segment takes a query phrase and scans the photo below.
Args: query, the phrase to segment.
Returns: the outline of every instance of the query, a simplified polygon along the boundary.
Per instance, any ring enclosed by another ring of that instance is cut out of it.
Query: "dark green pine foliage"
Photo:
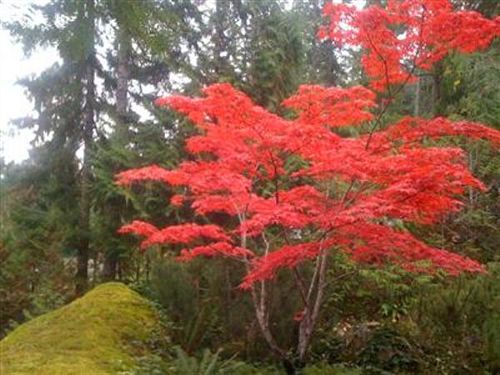
[[[75,286],[78,294],[86,288],[87,278],[87,263],[90,250],[89,243],[89,218],[90,206],[89,187],[91,180],[91,156],[95,121],[98,109],[98,103],[96,95],[95,72],[98,68],[95,52],[96,35],[95,22],[95,9],[93,1],[54,0],[45,5],[30,5],[24,18],[2,25],[10,31],[13,37],[23,44],[25,51],[29,53],[38,47],[55,46],[59,53],[60,60],[37,77],[30,77],[19,82],[24,86],[29,97],[33,100],[36,113],[36,117],[17,120],[19,125],[34,129],[38,142],[45,150],[38,161],[47,168],[49,175],[53,175],[53,180],[65,194],[68,200],[64,203],[72,208],[63,213],[68,217],[63,221],[73,223],[72,241],[70,247],[75,251],[77,267]],[[77,150],[83,153],[79,168],[73,170],[73,174],[65,179],[59,177],[68,167],[77,165]],[[41,22],[34,24],[30,15],[34,14]],[[79,212],[76,220],[74,213],[75,207]]]
[[[497,40],[485,53],[466,56],[454,55],[447,58],[437,72],[438,94],[436,111],[440,114],[456,119],[465,119],[482,122],[495,128],[500,129],[500,94],[498,90],[500,83],[500,45]],[[486,185],[488,191],[482,194],[476,191],[470,191],[465,202],[464,210],[457,215],[452,215],[442,225],[442,231],[443,241],[450,242],[459,249],[472,255],[481,257],[485,262],[500,260],[498,245],[500,241],[500,234],[498,230],[500,223],[499,186],[500,176],[500,157],[498,153],[486,144],[469,142],[465,144],[470,167],[474,172]]]
[[[86,289],[88,281],[97,282],[103,267],[103,278],[114,279],[119,268],[118,260],[130,246],[116,236],[116,230],[128,216],[131,209],[126,200],[113,186],[113,175],[121,170],[142,164],[159,163],[175,163],[175,156],[164,149],[164,145],[178,141],[177,121],[163,121],[166,114],[153,108],[152,102],[158,95],[172,89],[172,74],[190,70],[187,52],[194,38],[190,27],[200,15],[195,6],[189,2],[170,1],[54,0],[44,5],[27,6],[24,17],[3,24],[28,53],[39,47],[56,47],[61,60],[38,76],[25,78],[20,83],[34,103],[35,116],[16,120],[18,126],[32,128],[37,137],[34,146],[38,156],[29,162],[44,168],[54,184],[63,192],[61,200],[47,198],[48,210],[63,200],[61,224],[72,228],[65,241],[67,248],[65,254],[76,257],[70,263],[76,270],[75,283],[77,294]],[[45,180],[33,176],[37,181],[37,192],[40,200],[45,192]],[[144,142],[137,148],[139,140]]]
[[[249,70],[247,80],[248,86],[247,90],[258,103],[272,110],[277,110],[281,102],[295,91],[300,81],[300,70],[304,62],[304,42],[301,37],[300,25],[296,16],[291,12],[283,10],[281,4],[263,1],[259,2],[249,2],[248,7],[251,17],[250,21],[253,27],[250,33],[250,50],[248,54],[250,58]]]
[[[349,77],[344,73],[345,68],[341,63],[334,46],[331,42],[319,40],[316,35],[318,29],[324,21],[321,13],[326,0],[294,0],[292,9],[298,19],[300,29],[302,34],[305,56],[305,61],[302,68],[301,81],[312,84],[321,84],[327,86],[341,86]]]
[[[73,255],[77,233],[74,226],[78,219],[78,210],[74,210],[72,203],[78,192],[74,182],[77,165],[71,162],[71,155],[67,155],[64,149],[54,155],[50,167],[46,161],[54,151],[49,147],[41,147],[31,152],[31,159],[21,164],[1,164],[0,197],[0,304],[1,308],[0,321],[0,338],[12,327],[11,321],[22,321],[30,317],[44,313],[64,303],[71,289],[72,275],[67,272],[67,267],[61,255]]]
[[[281,101],[293,93],[300,82],[301,69],[305,60],[303,42],[299,24],[296,15],[285,9],[285,2],[276,0],[217,0],[211,8],[207,6],[203,14],[202,22],[197,27],[205,38],[199,38],[192,46],[193,66],[197,73],[187,73],[188,83],[185,87],[188,93],[194,93],[204,86],[215,82],[229,82],[248,93],[258,103],[273,110],[277,110]]]
[[[163,92],[172,90],[171,75],[189,71],[186,53],[193,37],[188,24],[195,22],[199,15],[197,10],[190,2],[162,1],[104,1],[102,5],[103,20],[109,29],[106,35],[113,40],[106,47],[106,65],[110,67],[105,76],[105,87],[108,98],[103,110],[102,131],[98,141],[94,172],[95,180],[93,187],[93,234],[99,257],[102,261],[102,279],[126,278],[133,269],[135,278],[140,276],[140,255],[135,255],[136,249],[130,241],[116,233],[120,225],[141,214],[145,219],[160,212],[160,199],[141,191],[143,197],[128,195],[114,184],[114,175],[124,169],[154,163],[172,167],[179,159],[180,141],[183,137],[175,120],[153,106],[153,101]],[[96,263],[100,265],[100,259],[96,259]]]

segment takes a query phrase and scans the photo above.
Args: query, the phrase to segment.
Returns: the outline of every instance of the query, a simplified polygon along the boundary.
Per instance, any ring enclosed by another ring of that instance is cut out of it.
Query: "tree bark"
[[[117,255],[113,252],[108,251],[104,254],[104,258],[102,274],[102,279],[105,281],[112,281],[116,279],[117,270],[118,264],[118,259]]]
[[[83,144],[83,156],[81,172],[80,207],[79,233],[80,237],[77,252],[77,271],[75,277],[75,291],[77,295],[83,294],[86,290],[88,286],[88,271],[90,235],[90,194],[91,172],[91,149],[95,124],[95,45],[95,7],[94,0],[86,1],[85,16],[88,25],[89,39],[89,49],[86,58],[85,83],[85,102],[83,110],[82,138]]]
[[[421,86],[421,77],[417,76],[417,81],[415,87],[414,109],[414,116],[417,117],[420,115],[420,106]]]
[[[313,276],[310,283],[305,307],[303,313],[302,319],[299,326],[299,333],[297,349],[298,360],[300,364],[304,363],[311,340],[319,315],[320,308],[322,303],[326,285],[327,254],[323,253],[317,259]]]
[[[127,117],[128,103],[128,93],[130,74],[130,68],[129,64],[130,56],[130,35],[125,29],[123,25],[119,25],[118,36],[118,57],[116,74],[117,82],[116,95],[115,93],[117,119],[116,124],[116,131],[119,141],[125,145],[129,142],[128,115]]]
[[[219,79],[224,75],[225,67],[225,59],[222,55],[225,49],[225,45],[224,22],[224,10],[231,4],[226,0],[216,0],[215,9],[215,24],[214,47],[214,65],[215,75],[213,81],[215,82]]]
[[[439,115],[438,110],[441,106],[442,96],[441,81],[443,77],[444,71],[443,62],[438,62],[434,67],[432,74],[432,83],[431,94],[432,102],[431,111],[431,115],[435,117]]]
[[[118,147],[124,148],[128,145],[129,141],[128,104],[128,94],[130,74],[130,36],[123,25],[118,23],[117,39],[118,43],[116,74],[115,108],[116,112],[114,135]],[[119,253],[114,249],[107,249],[104,253],[104,261],[102,277],[107,281],[111,281],[116,279],[119,266]],[[120,223],[120,211],[113,206],[111,201],[109,209],[110,220],[119,225]]]

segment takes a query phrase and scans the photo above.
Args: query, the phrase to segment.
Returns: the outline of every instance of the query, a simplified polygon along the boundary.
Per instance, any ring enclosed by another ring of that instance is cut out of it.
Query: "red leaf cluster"
[[[297,94],[285,100],[282,104],[286,107],[298,110],[299,115],[296,121],[308,124],[315,124],[319,126],[327,126],[336,127],[357,125],[372,119],[374,115],[367,110],[375,106],[375,101],[376,97],[373,92],[361,86],[356,86],[345,89],[334,87],[327,88],[315,85],[302,85],[298,90]]]
[[[189,261],[196,257],[203,256],[207,257],[222,256],[238,258],[251,258],[254,254],[250,250],[236,246],[234,246],[226,242],[218,242],[207,245],[201,246],[197,246],[190,249],[183,249],[180,254],[177,260],[184,261]]]
[[[211,224],[207,225],[199,225],[190,223],[179,225],[169,226],[160,230],[154,226],[148,223],[136,220],[131,223],[120,228],[119,233],[124,234],[131,233],[147,238],[141,243],[141,248],[146,248],[156,244],[188,244],[196,240],[203,239],[222,241],[229,241],[230,239],[220,227]]]
[[[446,56],[451,51],[472,52],[486,48],[496,36],[500,35],[500,17],[490,20],[473,11],[454,11],[450,0],[388,0],[385,8],[378,5],[373,5],[361,10],[351,5],[327,3],[322,11],[330,24],[321,28],[318,33],[319,38],[332,40],[339,47],[347,45],[358,46],[363,49],[362,65],[371,82],[372,89],[383,91],[393,84],[400,84],[412,79],[414,70],[418,68],[426,70]]]

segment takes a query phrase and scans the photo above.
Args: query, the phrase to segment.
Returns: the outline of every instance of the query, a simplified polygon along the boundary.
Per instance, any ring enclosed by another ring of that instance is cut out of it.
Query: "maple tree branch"
[[[294,279],[297,286],[300,292],[301,297],[306,308],[309,306],[308,300],[306,294],[304,282],[296,266],[293,269]]]
[[[341,205],[344,205],[344,203],[348,195],[352,189],[355,183],[356,179],[354,178],[353,180],[352,178],[350,184],[348,188],[344,193],[341,199]]]
[[[276,204],[279,204],[279,180],[278,167],[272,151],[269,147],[267,151],[268,152],[272,166],[273,166],[274,176],[273,181],[275,189],[275,198]],[[263,144],[265,140],[264,136],[254,127],[255,126],[250,125],[250,127],[257,135],[261,140]]]
[[[315,285],[319,270],[320,266],[320,259],[319,255],[316,259],[315,265],[313,273],[309,287],[307,295],[307,301],[310,302]]]
[[[422,40],[423,24],[426,16],[422,16],[421,24],[419,34],[419,45],[414,57],[411,70],[408,73],[403,83],[399,85],[395,92],[391,92],[389,81],[389,76],[387,67],[387,63],[383,55],[378,50],[371,39],[368,32],[367,34],[368,40],[374,51],[382,60],[384,64],[386,79],[387,89],[389,93],[389,97],[386,103],[375,119],[371,128],[370,129],[365,146],[365,150],[368,150],[375,131],[380,125],[384,116],[392,104],[395,98],[406,86],[413,75],[417,67],[417,59],[423,46]],[[352,179],[349,186],[341,199],[343,205],[345,200],[352,189],[357,179]],[[359,195],[359,193],[355,195]]]
[[[321,260],[318,281],[317,292],[314,306],[312,314],[312,324],[316,324],[315,323],[318,317],[326,285],[326,278],[327,254],[323,253],[321,256]]]
[[[308,299],[306,295],[304,282],[297,268],[298,267],[294,267],[292,272],[294,276],[294,280],[296,285],[300,292],[301,297],[305,305],[305,306],[309,306]],[[281,231],[283,234],[283,236],[287,245],[290,245],[290,241],[288,237],[288,235],[285,229],[286,228],[281,227]]]
[[[260,289],[260,296],[257,292],[255,284],[250,284],[250,290],[252,302],[259,327],[264,338],[273,352],[280,357],[284,359],[287,359],[286,351],[280,348],[275,339],[269,327],[269,316],[267,312],[266,301],[267,303],[267,295],[265,281],[260,282],[261,291]],[[246,232],[242,232],[240,242],[242,247],[246,249],[247,241],[247,237]],[[269,250],[269,243],[263,232],[262,237],[266,245],[265,248],[265,255],[267,255]],[[245,213],[238,213],[238,218],[240,222],[240,227],[246,219]],[[247,262],[245,266],[247,274],[250,274],[250,264]]]
[[[387,102],[377,116],[372,126],[369,131],[368,139],[365,145],[365,150],[368,150],[370,144],[374,133],[381,123],[383,117],[392,104],[395,98],[403,89],[412,77],[413,73],[410,72],[403,83],[399,85],[397,89],[393,93],[387,100]]]
[[[327,261],[327,253],[323,251],[318,258],[320,261],[316,263],[317,275],[317,282],[316,293],[312,309],[308,306],[304,307],[302,319],[299,326],[299,337],[297,350],[300,362],[304,360],[318,317],[324,294],[326,285],[325,281],[326,277]],[[310,288],[312,298],[312,290],[315,290]]]
[[[277,343],[269,327],[269,315],[267,314],[266,301],[267,294],[264,280],[260,284],[261,289],[260,292],[260,296],[257,292],[255,284],[251,283],[250,290],[255,313],[259,327],[264,338],[273,352],[284,359],[287,359],[286,353]],[[242,237],[242,245],[246,243],[246,233]],[[246,269],[247,274],[250,273],[250,266],[247,262]],[[266,245],[266,255],[268,250]]]
[[[425,17],[425,12],[421,19],[419,35],[419,42],[417,50],[414,58],[412,62],[412,68],[411,68],[402,84],[401,83],[395,92],[391,94],[389,85],[388,87],[389,97],[386,104],[376,118],[373,126],[371,127],[365,148],[365,150],[368,150],[371,140],[375,131],[381,123],[382,118],[385,114],[395,98],[403,89],[407,84],[413,75],[417,67],[417,60],[420,53],[423,47],[422,39]],[[424,11],[426,11],[425,5],[423,7]]]
[[[371,128],[370,129],[367,141],[365,145],[365,150],[368,150],[374,133],[381,123],[383,117],[392,104],[395,97],[404,89],[416,70],[417,66],[417,60],[422,48],[423,48],[422,38],[425,15],[422,15],[419,34],[419,44],[413,60],[412,67],[405,79],[392,94],[387,101],[387,102],[377,116]],[[347,197],[354,185],[357,179],[352,179],[348,188],[341,199],[342,205],[345,205]],[[362,188],[356,192],[355,198],[350,199],[349,203],[354,202],[359,195],[363,190]],[[332,230],[339,227],[331,227],[324,232],[323,239]],[[411,198],[412,197],[405,197],[401,202]],[[376,49],[376,53],[380,55]],[[423,11],[426,11],[425,6]]]
[[[353,271],[347,272],[336,277],[331,280],[328,280],[324,287],[326,287],[334,283],[335,282],[340,280],[357,273],[357,270]]]
[[[367,37],[370,44],[372,48],[382,61],[384,66],[385,77],[387,88],[389,95],[390,97],[391,95],[391,91],[389,77],[388,67],[386,59],[384,57],[378,50],[370,37],[370,33],[366,32]]]
[[[347,208],[348,207],[349,207],[351,203],[355,202],[359,196],[370,188],[374,184],[367,183],[365,184],[360,186],[359,189],[357,189],[352,198],[348,200],[344,200],[342,203],[343,206]]]
[[[266,309],[266,304],[265,306],[266,300],[266,281],[262,279],[261,283],[261,287],[260,302],[261,309],[267,316]],[[267,256],[269,252],[270,244],[267,239],[264,232],[262,234],[262,238],[265,244],[265,247],[264,256]]]

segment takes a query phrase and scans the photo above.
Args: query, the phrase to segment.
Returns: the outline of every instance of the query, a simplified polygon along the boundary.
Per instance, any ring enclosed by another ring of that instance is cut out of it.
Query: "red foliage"
[[[120,173],[117,177],[118,184],[127,185],[137,181],[152,180],[183,188],[170,200],[173,205],[190,206],[199,217],[221,212],[235,219],[226,227],[190,223],[158,229],[147,223],[136,221],[122,228],[121,233],[134,233],[145,237],[142,247],[158,244],[186,244],[187,248],[181,251],[179,259],[188,260],[198,256],[228,256],[250,265],[242,287],[250,287],[254,282],[272,278],[281,267],[292,268],[333,248],[345,251],[356,261],[379,264],[393,262],[410,271],[432,273],[439,269],[453,275],[463,272],[482,272],[482,266],[471,259],[426,245],[407,231],[394,229],[394,222],[433,224],[444,215],[461,207],[460,195],[468,188],[485,189],[469,171],[462,150],[452,147],[439,148],[426,146],[424,141],[445,136],[463,136],[488,139],[495,145],[500,145],[500,132],[472,122],[452,122],[446,119],[405,118],[384,130],[374,131],[377,124],[372,112],[376,107],[376,94],[365,87],[325,88],[318,86],[302,86],[296,95],[284,101],[284,106],[296,110],[297,118],[286,120],[254,104],[246,95],[226,83],[206,87],[201,98],[173,96],[157,100],[156,105],[166,106],[187,116],[199,129],[199,133],[187,140],[187,150],[194,161],[185,162],[172,172],[157,166],[135,169]],[[324,11],[333,24],[320,30],[320,35],[337,43],[361,46],[364,51],[363,64],[375,90],[383,90],[394,84],[402,84],[411,79],[412,65],[425,69],[443,57],[451,49],[468,52],[486,47],[499,30],[499,22],[488,20],[473,12],[453,12],[448,0],[389,0],[387,9],[375,6],[360,10],[344,5],[327,5]],[[333,132],[338,127],[366,125],[371,120],[372,131],[361,136],[345,138]],[[279,241],[268,243],[265,235],[271,227],[284,233]]]
[[[345,89],[333,87],[327,88],[315,85],[304,85],[299,88],[298,93],[283,102],[284,107],[292,108],[300,111],[296,121],[308,124],[324,125],[334,127],[358,125],[373,118],[373,114],[367,110],[375,106],[375,94],[371,91],[361,86],[357,86]]]
[[[160,230],[141,222],[135,222],[122,228],[122,232],[131,232],[147,237],[141,246],[168,243],[191,243],[195,247],[182,251],[181,258],[185,260],[198,256],[231,256],[244,260],[256,253],[249,272],[242,285],[247,287],[254,281],[271,278],[280,267],[295,267],[301,262],[315,258],[322,250],[337,246],[352,254],[353,259],[373,263],[394,262],[409,270],[433,272],[442,269],[453,275],[461,271],[477,272],[483,269],[478,263],[455,254],[430,247],[419,241],[408,232],[397,231],[391,227],[391,219],[432,224],[445,214],[461,207],[460,195],[469,187],[482,189],[483,185],[468,170],[461,149],[428,147],[421,145],[424,139],[452,135],[461,135],[488,139],[498,145],[500,133],[482,125],[468,122],[454,122],[441,118],[430,120],[406,118],[382,131],[353,138],[343,138],[330,131],[331,127],[348,125],[347,112],[352,115],[352,124],[358,125],[361,118],[370,119],[365,107],[373,107],[373,96],[367,89],[357,90],[362,99],[350,98],[354,89],[318,89],[317,96],[312,87],[301,88],[298,95],[286,101],[287,105],[302,110],[295,121],[285,120],[260,108],[228,84],[218,84],[205,89],[205,98],[174,97],[161,100],[196,121],[201,133],[187,140],[188,148],[193,154],[201,154],[198,160],[183,163],[176,170],[168,171],[156,166],[127,171],[118,175],[118,183],[125,184],[149,179],[189,188],[184,196],[176,195],[172,200],[174,204],[187,203],[201,216],[221,212],[237,217],[240,221],[238,227],[222,228],[212,225],[187,224],[172,226]],[[274,249],[265,257],[258,248],[241,248],[242,238],[257,238],[271,226],[282,227],[292,243]],[[338,118],[330,108],[341,104],[347,106],[352,103]],[[298,160],[298,167],[287,167],[287,161]],[[214,242],[203,245],[195,244],[198,239]],[[208,153],[212,155],[210,162],[203,159]],[[332,180],[336,182],[330,190],[327,186]],[[311,97],[322,103],[310,103]],[[369,136],[372,146],[366,147]],[[321,241],[310,239],[321,236]]]
[[[157,181],[161,181],[173,185],[182,185],[185,181],[188,176],[185,175],[177,171],[170,171],[160,167],[156,165],[153,165],[141,168],[134,169],[119,173],[116,177],[116,182],[121,185],[128,185],[133,182],[150,180]]]
[[[119,230],[119,234],[132,233],[146,238],[141,245],[143,249],[155,244],[177,243],[182,244],[187,244],[193,242],[198,239],[205,239],[221,241],[229,241],[230,239],[221,228],[215,225],[199,225],[190,223],[181,225],[169,226],[161,230],[150,224],[140,221],[133,221],[132,223],[124,226]]]
[[[137,220],[135,220],[135,221],[120,228],[118,232],[122,234],[132,233],[135,234],[142,236],[150,236],[157,232],[158,230],[155,226],[149,223]]]
[[[417,240],[407,232],[401,232],[380,224],[364,223],[361,229],[351,225],[341,229],[338,239],[351,250],[353,259],[357,261],[380,264],[389,261],[400,265],[410,271],[419,272],[430,272],[440,269],[452,275],[457,275],[465,270],[469,272],[480,272],[484,269],[475,261],[444,250],[433,248]],[[401,251],[404,247],[405,251]]]
[[[194,247],[190,249],[183,249],[180,254],[177,260],[184,261],[188,261],[196,257],[201,256],[209,257],[218,256],[223,256],[239,258],[250,258],[254,256],[253,252],[247,249],[235,246],[232,245],[226,242],[217,242],[207,245]]]
[[[494,38],[500,34],[500,16],[491,21],[472,11],[462,11],[454,12],[450,0],[388,0],[386,8],[374,5],[362,10],[350,5],[326,3],[323,13],[331,22],[319,30],[318,36],[323,39],[330,39],[338,46],[352,45],[363,48],[362,64],[371,81],[372,88],[378,91],[384,91],[389,85],[400,84],[412,79],[414,68],[427,69],[447,55],[450,51],[471,52],[486,48]]]
[[[320,241],[312,241],[314,242],[309,242],[283,246],[264,257],[257,258],[253,263],[253,270],[247,274],[241,285],[241,288],[248,289],[254,282],[273,278],[277,270],[284,267],[293,268],[302,262],[306,260],[314,259],[321,253],[322,249],[325,249],[325,245],[332,245],[331,243],[327,244],[323,243]]]

